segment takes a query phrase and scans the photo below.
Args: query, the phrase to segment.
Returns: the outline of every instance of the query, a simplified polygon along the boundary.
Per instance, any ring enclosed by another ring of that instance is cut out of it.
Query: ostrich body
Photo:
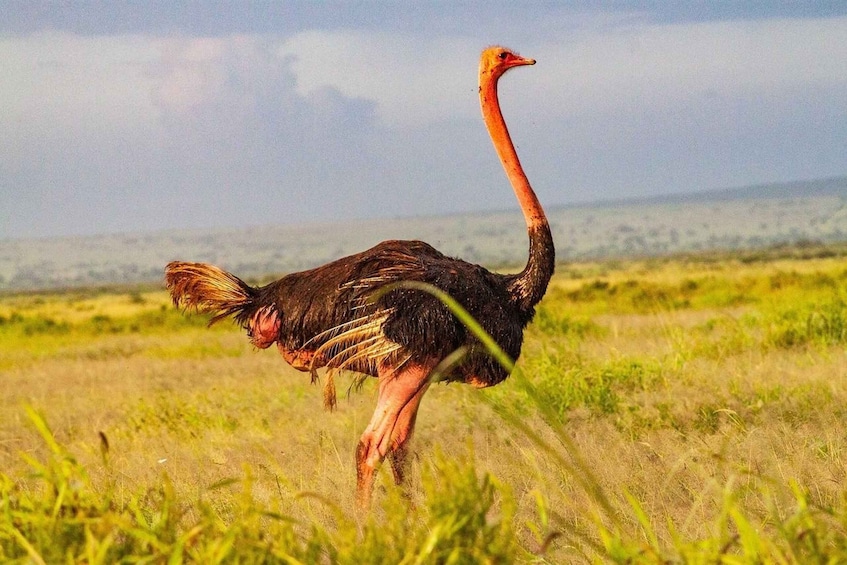
[[[452,296],[474,317],[512,359],[519,357],[524,329],[534,315],[534,307],[542,298],[554,269],[554,248],[548,221],[522,169],[500,110],[497,89],[498,80],[509,68],[536,63],[502,47],[490,47],[481,54],[479,92],[483,117],[498,155],[515,192],[527,224],[530,245],[528,263],[518,274],[496,274],[474,264],[446,256],[422,241],[385,241],[367,250],[307,271],[290,274],[263,287],[252,287],[235,276],[209,264],[173,262],[166,267],[166,283],[176,305],[215,314],[211,322],[230,316],[245,328],[254,346],[266,349],[275,343],[285,360],[298,370],[310,371],[314,382],[316,368],[327,367],[324,403],[331,408],[335,403],[334,372],[343,369],[378,378],[378,398],[375,412],[356,449],[358,502],[365,507],[369,502],[376,467],[388,456],[397,483],[403,480],[407,450],[420,402],[437,367],[440,379],[463,382],[482,388],[502,382],[509,374],[440,300],[425,292],[395,284],[407,281],[431,284]],[[458,350],[463,353],[449,367],[442,362]]]

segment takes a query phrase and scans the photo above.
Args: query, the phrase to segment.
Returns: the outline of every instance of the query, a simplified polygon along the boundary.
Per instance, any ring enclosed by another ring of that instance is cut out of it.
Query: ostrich
[[[252,287],[228,272],[204,263],[172,262],[166,266],[166,283],[176,307],[214,314],[209,324],[230,316],[245,329],[253,345],[264,350],[275,343],[285,361],[298,370],[311,372],[314,383],[317,368],[327,367],[324,402],[331,409],[335,403],[334,373],[343,369],[359,374],[359,382],[370,376],[378,378],[378,397],[374,413],[356,448],[357,500],[361,507],[369,506],[376,468],[388,457],[396,483],[403,483],[409,444],[421,400],[436,372],[440,380],[464,382],[480,388],[499,384],[509,372],[487,353],[480,341],[434,295],[401,283],[410,281],[435,286],[462,304],[513,360],[519,357],[524,329],[534,316],[534,308],[546,291],[555,263],[553,240],[546,216],[523,171],[500,110],[497,92],[498,79],[511,68],[536,63],[498,45],[482,52],[479,69],[479,94],[483,117],[498,156],[520,204],[529,232],[529,256],[525,268],[518,274],[494,274],[480,266],[446,256],[425,242],[388,240],[372,248],[313,269],[290,274],[265,286]]]

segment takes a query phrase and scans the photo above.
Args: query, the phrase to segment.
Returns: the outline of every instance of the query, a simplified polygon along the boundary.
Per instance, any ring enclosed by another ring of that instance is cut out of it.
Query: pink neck
[[[480,77],[480,99],[483,117],[496,151],[521,207],[527,226],[529,238],[529,256],[525,268],[518,274],[509,276],[508,287],[517,307],[531,320],[534,307],[543,297],[555,267],[555,251],[549,224],[541,205],[522,168],[501,112],[497,92],[497,81],[499,77],[484,72]]]
[[[545,213],[523,170],[511,139],[501,111],[497,91],[497,79],[490,76],[483,76],[480,86],[480,101],[484,120],[499,158],[514,191],[524,215],[528,228],[537,228],[548,223]]]

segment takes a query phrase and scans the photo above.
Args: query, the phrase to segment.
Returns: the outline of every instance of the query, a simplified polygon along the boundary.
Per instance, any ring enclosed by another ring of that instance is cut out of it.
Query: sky
[[[481,121],[477,93],[477,58],[484,47],[504,44],[539,63],[508,72],[499,85],[503,111],[526,172],[544,206],[555,206],[846,175],[847,167],[847,2],[517,2],[236,2],[52,2],[6,0],[0,20],[0,239],[292,224],[518,209]]]

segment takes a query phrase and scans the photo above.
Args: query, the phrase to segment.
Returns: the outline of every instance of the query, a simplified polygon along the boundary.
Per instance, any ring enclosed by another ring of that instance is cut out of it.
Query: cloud
[[[155,122],[155,110],[149,97],[147,67],[157,56],[155,45],[146,39],[132,36],[116,38],[81,38],[70,34],[49,32],[20,37],[0,38],[0,49],[4,70],[4,80],[0,82],[0,103],[4,111],[0,114],[0,124],[10,136],[2,137],[15,145],[43,139],[72,130],[75,134],[87,138],[96,137],[119,128],[126,131],[149,126]]]
[[[558,203],[843,174],[847,166],[843,140],[847,134],[847,18],[708,21],[654,20],[643,14],[554,11],[522,14],[518,23],[487,18],[477,27],[451,23],[449,14],[439,14],[438,34],[409,26],[373,25],[313,29],[300,25],[288,35],[244,31],[215,35],[150,32],[92,36],[50,30],[0,38],[0,58],[5,72],[0,93],[0,237],[221,225],[248,225],[513,207],[514,203],[479,118],[475,71],[478,52],[495,36],[540,62],[536,67],[514,71],[500,86],[504,112],[522,158],[544,203]],[[473,10],[463,9],[457,22],[473,21]]]
[[[476,103],[476,77],[472,70],[476,68],[479,45],[467,38],[438,36],[430,37],[350,30],[332,31],[313,30],[295,34],[282,44],[279,52],[292,60],[292,70],[296,76],[298,92],[304,96],[325,87],[332,87],[346,96],[371,100],[377,104],[377,114],[382,124],[393,127],[416,126],[458,117],[467,118],[479,112]]]
[[[327,190],[354,182],[358,160],[369,161],[347,141],[354,132],[366,135],[374,116],[370,102],[343,96],[329,86],[321,88],[307,98],[297,94],[288,61],[276,54],[277,40],[251,36],[212,38],[128,36],[89,38],[65,34],[38,34],[8,42],[1,47],[4,58],[18,56],[9,81],[0,91],[0,99],[9,111],[0,115],[0,126],[5,132],[0,169],[9,186],[0,193],[8,217],[4,218],[1,234],[120,231],[129,229],[222,224],[240,225],[313,218],[315,202],[339,200]],[[271,213],[268,200],[287,200]]]
[[[553,20],[570,30],[566,33],[535,36],[521,51],[540,60],[538,69],[521,77],[528,90],[543,100],[543,109],[548,116],[565,117],[683,104],[705,97],[746,97],[767,93],[771,99],[799,91],[843,89],[847,79],[847,18],[798,20],[714,21],[699,23],[653,23],[636,14],[604,13],[579,16],[564,12],[565,21]],[[467,70],[475,68],[479,42],[466,37],[424,36],[345,30],[299,32],[284,42],[280,52],[292,57],[298,91],[303,95],[327,85],[347,95],[374,100],[382,123],[394,127],[476,117],[475,99],[467,94],[476,86],[475,76]]]
[[[567,87],[554,111],[560,115],[576,111],[589,112],[604,107],[649,107],[699,97],[705,94],[733,97],[767,94],[772,97],[802,89],[841,88],[847,81],[847,67],[841,63],[847,55],[847,18],[828,20],[773,20],[657,25],[643,24],[575,37],[554,46],[549,79],[544,81],[545,85],[560,83]]]

